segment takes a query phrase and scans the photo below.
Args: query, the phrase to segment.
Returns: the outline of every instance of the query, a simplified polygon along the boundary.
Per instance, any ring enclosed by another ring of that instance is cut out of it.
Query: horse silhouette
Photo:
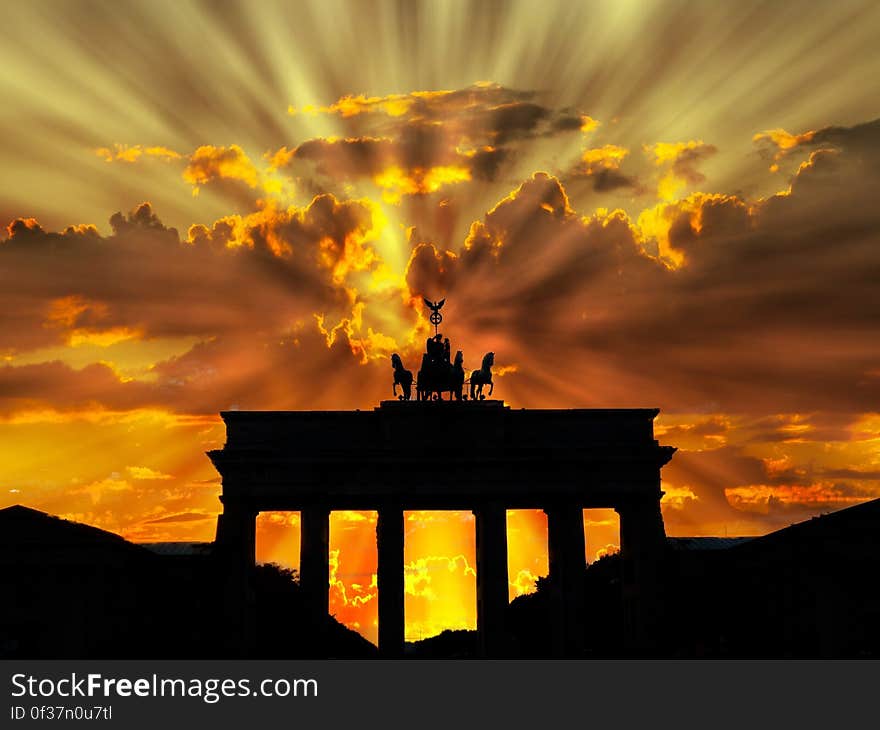
[[[397,397],[397,386],[401,385],[402,394],[398,397],[402,400],[407,401],[411,399],[413,376],[411,371],[405,369],[399,355],[395,353],[390,356],[394,372],[393,394]]]
[[[472,372],[470,379],[470,398],[473,400],[486,398],[482,394],[483,386],[487,384],[490,386],[489,396],[491,396],[494,389],[492,378],[491,368],[494,363],[494,352],[489,352],[483,357],[481,368]]]

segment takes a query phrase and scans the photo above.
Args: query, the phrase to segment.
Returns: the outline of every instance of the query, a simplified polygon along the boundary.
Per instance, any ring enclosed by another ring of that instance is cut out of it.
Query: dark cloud
[[[502,145],[511,140],[521,138],[532,134],[539,124],[550,115],[550,110],[535,103],[523,102],[516,102],[495,106],[486,115],[484,127],[486,134],[492,137],[497,144]],[[552,128],[560,130],[555,122]]]
[[[303,209],[264,209],[245,217],[232,216],[216,222],[212,227],[194,226],[189,242],[181,240],[176,230],[164,227],[147,202],[126,215],[118,213],[111,217],[112,234],[105,238],[92,229],[48,233],[34,224],[15,222],[8,228],[11,234],[0,246],[0,349],[22,352],[42,346],[64,343],[78,327],[92,334],[122,326],[138,331],[141,337],[186,336],[206,337],[257,330],[275,331],[285,324],[321,311],[344,312],[350,305],[347,294],[339,288],[339,274],[347,265],[371,267],[370,246],[362,240],[371,227],[371,211],[361,203],[337,200],[325,194]]]
[[[95,363],[78,370],[55,360],[55,362],[18,366],[7,365],[0,368],[0,413],[9,414],[34,409],[54,409],[62,412],[97,407],[113,410],[126,410],[172,403],[180,396],[180,389],[165,384],[158,386],[137,382],[123,382],[110,366],[99,363]]]
[[[305,160],[315,163],[315,170],[319,175],[330,176],[341,173],[352,177],[377,175],[395,159],[396,145],[392,140],[365,137],[333,140],[318,138],[306,141],[294,149],[287,158]],[[284,153],[280,156],[286,161]]]
[[[374,177],[394,166],[410,177],[432,168],[452,166],[466,170],[473,179],[492,181],[496,179],[504,165],[514,159],[521,141],[577,132],[582,124],[581,117],[570,109],[556,110],[538,103],[536,92],[514,90],[496,85],[478,85],[450,92],[424,92],[375,98],[347,97],[322,111],[337,116],[346,133],[344,138],[319,138],[308,140],[292,150],[281,149],[272,157],[276,166],[283,167],[309,162],[316,173],[329,179]]]
[[[434,292],[446,292],[454,289],[454,276],[458,269],[456,255],[448,250],[438,250],[430,243],[416,243],[407,267],[406,277],[410,288],[421,295],[435,300]]]
[[[175,242],[179,239],[175,228],[166,228],[152,209],[150,203],[146,202],[138,206],[126,215],[119,212],[112,215],[109,222],[115,236],[121,236],[128,233],[148,231],[166,235],[170,241]]]
[[[857,412],[880,399],[880,343],[875,336],[880,319],[880,301],[875,295],[880,273],[878,174],[844,151],[818,155],[798,173],[789,192],[752,205],[731,196],[697,194],[665,208],[670,247],[685,257],[677,269],[645,254],[644,231],[623,215],[582,218],[570,210],[561,183],[546,175],[535,175],[473,226],[468,242],[455,260],[438,250],[432,266],[425,248],[419,248],[408,278],[412,290],[462,303],[469,339],[496,338],[496,358],[521,365],[505,384],[520,394],[535,386],[548,402],[569,403],[573,392],[583,404],[655,404],[672,411],[801,412],[805,410]],[[572,384],[538,378],[537,373],[569,373]],[[688,166],[705,153],[698,150],[681,163]]]
[[[831,149],[847,151],[851,160],[858,160],[876,166],[880,160],[880,118],[849,127],[839,126],[829,126],[814,130],[792,134],[781,129],[771,130],[755,135],[754,141],[758,144],[759,151],[766,157],[771,157],[777,161],[799,149],[815,150],[820,149]]]
[[[354,407],[369,407],[387,396],[386,381],[391,367],[383,362],[363,367],[343,335],[330,348],[312,324],[301,334],[280,339],[278,334],[255,331],[249,336],[223,336],[197,345],[184,354],[154,365],[151,381],[125,380],[108,365],[96,363],[77,369],[60,362],[15,366],[0,366],[0,413],[6,416],[34,410],[54,410],[62,413],[98,409],[121,412],[145,408],[158,408],[176,413],[210,415],[233,407],[245,409],[310,409],[333,408],[343,401]]]
[[[696,184],[705,181],[705,176],[697,169],[697,165],[702,161],[716,154],[718,149],[712,144],[699,143],[693,146],[686,147],[677,154],[672,165],[672,170],[680,177],[691,184]]]
[[[496,179],[502,166],[511,157],[511,151],[505,148],[493,147],[487,146],[475,152],[468,159],[468,163],[473,177],[479,180],[487,180],[491,181]]]
[[[640,185],[638,179],[634,176],[623,174],[620,170],[608,168],[603,168],[589,175],[593,184],[593,189],[597,192],[609,192],[623,188],[640,189]]]
[[[552,124],[552,130],[561,132],[574,131],[578,131],[582,129],[584,122],[582,115],[575,113],[571,110],[562,110]]]

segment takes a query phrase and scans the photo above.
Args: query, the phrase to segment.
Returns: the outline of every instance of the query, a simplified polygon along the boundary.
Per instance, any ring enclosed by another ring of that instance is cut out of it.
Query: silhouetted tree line
[[[670,540],[662,562],[660,632],[652,649],[641,649],[634,655],[691,658],[783,658],[880,658],[880,547],[875,538],[880,510],[880,499],[870,503],[802,523],[725,549],[702,550],[676,549],[676,540]],[[610,555],[591,564],[584,569],[586,658],[631,657],[624,638],[620,555]],[[508,607],[507,622],[512,657],[552,657],[552,584],[550,578],[539,578],[536,592],[515,598]],[[472,631],[445,632],[410,647],[410,654],[419,657],[456,656],[479,656],[477,633]]]
[[[224,611],[223,576],[220,566],[208,556],[184,558],[144,555],[116,566],[66,566],[62,572],[50,567],[23,566],[17,570],[8,568],[0,582],[0,593],[15,602],[15,616],[7,609],[0,625],[0,658],[229,658],[230,627]],[[369,657],[377,654],[374,645],[327,615],[320,626],[306,612],[295,572],[263,564],[253,569],[251,613],[253,631],[247,656],[254,658]]]

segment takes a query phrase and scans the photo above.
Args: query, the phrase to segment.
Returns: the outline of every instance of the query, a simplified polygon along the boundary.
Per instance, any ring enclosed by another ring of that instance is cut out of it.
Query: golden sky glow
[[[875,3],[595,3],[321,3],[28,3],[4,7],[0,134],[0,494],[0,507],[19,503],[100,526],[139,541],[213,539],[220,482],[203,452],[223,444],[222,408],[368,408],[390,395],[392,351],[414,371],[429,328],[420,298],[447,299],[443,329],[473,369],[488,350],[496,352],[496,392],[514,407],[659,406],[658,439],[681,449],[664,472],[664,515],[670,535],[758,534],[880,494],[880,340],[878,333],[880,122],[871,84],[880,74],[876,38],[880,9]],[[467,513],[408,513],[406,541],[407,636],[413,638],[475,623],[473,521]],[[333,515],[331,610],[375,640],[375,513]],[[527,510],[508,513],[511,597],[528,590],[547,569],[544,516]],[[260,516],[258,557],[297,567],[299,522],[296,513]],[[615,549],[619,541],[613,512],[585,512],[588,560]]]

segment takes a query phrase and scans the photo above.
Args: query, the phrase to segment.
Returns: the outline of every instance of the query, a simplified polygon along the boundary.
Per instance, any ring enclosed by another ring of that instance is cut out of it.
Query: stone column
[[[323,626],[329,611],[329,508],[323,505],[309,506],[301,510],[300,585],[310,613],[318,623],[317,626]]]
[[[548,539],[549,573],[552,601],[552,647],[555,656],[582,656],[585,646],[585,600],[584,589],[585,559],[585,544],[583,512],[578,503],[555,505],[544,510],[548,518]]]
[[[215,542],[221,554],[240,568],[249,568],[255,565],[255,522],[257,511],[239,503],[227,502],[224,506],[224,512],[218,516],[217,530]]]
[[[658,650],[662,626],[662,572],[666,541],[665,529],[660,508],[661,493],[655,497],[626,503],[615,509],[620,516],[621,554],[623,571],[622,578],[624,625],[624,638],[627,648],[634,653],[649,654]]]
[[[224,511],[218,518],[215,546],[222,578],[224,597],[224,613],[228,629],[224,644],[233,655],[248,656],[252,648],[253,630],[251,615],[254,598],[250,577],[255,564],[255,523],[257,512],[244,504],[229,501],[224,503]]]
[[[506,630],[506,613],[509,600],[506,508],[500,503],[485,505],[474,511],[476,519],[477,605],[477,619],[482,655],[487,656],[505,656],[510,641]]]
[[[378,590],[378,629],[379,649],[382,656],[389,657],[398,657],[403,655],[405,638],[404,607],[404,515],[401,506],[394,505],[380,507],[376,527],[378,562],[377,576]]]

